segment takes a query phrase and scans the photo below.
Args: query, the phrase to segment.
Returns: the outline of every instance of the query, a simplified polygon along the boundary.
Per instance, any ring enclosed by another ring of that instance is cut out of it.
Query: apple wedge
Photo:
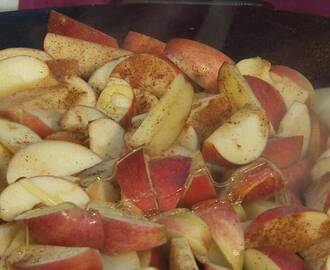
[[[144,34],[132,31],[129,31],[125,38],[121,47],[125,49],[136,53],[152,53],[157,55],[161,55],[163,53],[166,46],[166,43],[163,42],[155,38],[148,36]]]
[[[262,153],[267,143],[269,132],[269,124],[266,115],[260,110],[254,107],[248,106],[250,107],[245,107],[238,111],[233,115],[222,125],[209,136],[204,142],[202,147],[202,151],[204,158],[207,162],[225,166],[232,165],[241,165],[249,163],[258,158]]]
[[[195,151],[199,149],[199,138],[197,133],[193,127],[191,126],[186,126],[182,131],[178,137],[177,140],[177,144],[178,144],[189,149],[193,151]]]
[[[295,163],[288,167],[281,170],[284,182],[287,187],[292,190],[299,191],[303,189],[306,185],[306,181],[310,175],[310,171],[312,167],[313,162],[309,159],[304,159]]]
[[[15,153],[21,149],[22,149],[28,145],[31,144],[42,141],[41,140],[41,138],[33,131],[27,127],[23,125],[13,122],[8,121],[0,118],[0,142],[8,149],[13,153]]]
[[[55,206],[30,210],[16,217],[15,220],[23,221],[28,225],[29,234],[37,244],[61,246],[74,247],[84,247],[101,248],[103,245],[104,237],[103,224],[100,216],[96,211],[90,210],[86,211],[70,203],[65,203]]]
[[[321,180],[314,183],[311,183],[306,190],[304,195],[305,201],[306,206],[313,209],[326,212],[328,209],[330,201],[329,202],[330,194],[330,177],[329,175],[325,175]]]
[[[263,213],[253,220],[248,229],[245,236],[246,240],[246,246],[249,248],[257,247],[261,245],[269,246],[275,246],[291,252],[298,252],[316,243],[321,239],[330,236],[330,217],[323,213],[316,210],[300,207],[277,207],[269,210]]]
[[[105,113],[106,115],[122,125],[122,126],[127,127],[131,125],[131,119],[135,112],[135,102],[136,100],[134,92],[132,88],[125,80],[116,78],[110,78],[105,88],[101,92],[96,105],[96,108]]]
[[[195,260],[188,242],[185,238],[181,238],[177,237],[179,238],[174,238],[171,240],[170,251],[170,270],[180,270],[182,269],[197,270],[199,269]]]
[[[165,94],[169,86],[176,77],[180,72],[175,65],[166,58],[159,56],[151,54],[144,53],[142,54],[138,54],[132,55],[120,63],[116,65],[112,72],[110,76],[112,77],[124,79],[130,84],[132,88],[136,88],[141,90],[150,92],[156,96],[160,97]]]
[[[116,48],[111,47],[87,41],[52,33],[47,33],[47,34],[44,40],[44,50],[51,56],[55,59],[62,59],[69,58],[77,60],[79,65],[80,71],[80,75],[84,77],[89,77],[97,68],[111,60],[119,57],[131,54],[130,52]]]
[[[82,188],[72,182],[59,178],[51,176],[40,176],[27,179],[23,179],[12,184],[5,188],[5,189],[0,195],[0,202],[1,206],[0,213],[0,218],[6,221],[12,220],[17,216],[31,209],[41,203],[49,206],[58,204],[64,202],[71,202],[81,207],[85,207],[89,200],[89,198]],[[24,199],[24,205],[20,202]],[[22,199],[17,200],[18,197]]]
[[[125,132],[123,128],[117,123],[111,119],[99,119],[94,121],[89,124],[88,129],[90,149],[99,156],[103,159],[113,158],[118,158],[124,154],[125,154],[126,150],[123,137]]]
[[[272,200],[261,199],[256,201],[243,204],[243,207],[246,213],[247,217],[248,220],[252,220],[264,212],[270,209],[279,207],[281,206],[280,203],[276,202]]]
[[[197,41],[186,39],[175,38],[168,41],[164,52],[167,57],[175,64],[191,79],[207,91],[215,93],[217,92],[217,82],[218,72],[223,63],[234,63],[230,58],[220,51]]]
[[[75,174],[102,161],[97,155],[87,148],[77,144],[63,141],[53,141],[49,140],[31,144],[17,152],[9,163],[7,174],[7,179],[8,183],[13,183],[18,179],[24,177],[29,177],[42,175],[65,176],[69,176]]]
[[[269,73],[270,72],[271,64],[270,62],[266,60],[259,57],[255,57],[253,58],[249,58],[241,60],[237,63],[236,62],[236,66],[242,75],[248,75],[259,78],[269,83],[273,83]]]
[[[117,40],[113,37],[102,32],[96,29],[71,18],[53,10],[50,13],[48,23],[48,32],[61,35],[93,42],[107,46],[118,48]]]
[[[189,114],[191,107],[193,96],[193,90],[191,84],[186,81],[182,75],[178,75],[170,85],[167,91],[157,104],[151,109],[147,116],[129,140],[129,145],[134,148],[144,145],[146,149],[150,154],[155,155],[159,154],[171,146],[171,145],[179,135],[183,129],[185,121]]]
[[[228,199],[222,198],[204,201],[197,204],[193,207],[193,211],[202,218],[209,228],[212,236],[214,240],[226,259],[234,270],[238,270],[242,269],[243,261],[244,239],[244,235],[239,218]]]
[[[281,121],[277,133],[277,137],[282,137],[303,136],[303,144],[301,153],[301,157],[304,157],[307,151],[310,140],[311,134],[311,119],[308,107],[304,104],[299,102],[293,102],[289,108],[287,112]]]
[[[45,62],[53,59],[52,58],[52,57],[43,51],[38,49],[29,48],[21,47],[17,47],[13,48],[8,48],[0,50],[0,60],[2,60],[8,58],[18,56],[29,56]]]
[[[110,181],[100,180],[96,180],[96,181],[90,184],[85,190],[89,197],[92,201],[115,202],[119,201],[120,197],[120,195],[119,191]]]
[[[4,146],[0,143],[0,190],[2,191],[7,185],[6,177],[8,165],[12,157],[12,153]]]
[[[189,174],[191,163],[191,158],[182,156],[172,156],[170,157],[160,158],[149,161],[149,168],[151,180],[156,193],[157,198],[160,211],[165,211],[175,209],[181,197],[183,188]]]
[[[197,104],[193,104],[187,123],[193,127],[196,131],[201,141],[209,136],[222,124],[232,115],[232,106],[227,96],[223,94],[217,94],[219,95],[214,95],[204,98],[198,100]]]
[[[142,115],[149,112],[151,109],[153,107],[158,103],[159,99],[153,94],[149,92],[137,89],[134,89],[134,91],[136,99],[136,115]]]
[[[57,83],[53,77],[46,63],[35,58],[30,56],[16,56],[0,60],[0,79],[1,83],[0,90],[0,98],[4,97],[21,90],[24,90],[42,86],[46,87],[56,85]]]
[[[267,144],[262,154],[262,156],[270,161],[280,168],[285,168],[291,165],[299,160],[300,158],[304,139],[303,136],[291,136],[293,137],[276,138],[270,139]]]
[[[16,223],[6,223],[0,225],[0,255],[2,259],[6,254],[7,249],[9,248],[13,240],[19,231],[20,230],[22,229],[20,225]]]
[[[116,170],[118,181],[121,190],[122,198],[130,200],[137,206],[147,213],[154,212],[158,210],[158,204],[156,200],[156,193],[153,188],[150,176],[148,165],[148,161],[143,149],[141,148],[129,153],[120,160],[118,162]]]
[[[36,270],[57,270],[64,269],[87,270],[102,270],[102,262],[100,254],[97,250],[86,247],[65,247],[53,246],[31,245],[28,247],[23,247],[16,250],[7,258],[7,262],[15,269]]]
[[[88,143],[86,143],[87,139],[85,135],[82,134],[77,132],[67,131],[63,130],[65,131],[61,131],[55,132],[51,134],[44,138],[46,140],[50,140],[63,141],[70,142],[82,145],[83,146],[88,146]]]
[[[330,238],[328,237],[323,239],[314,245],[311,246],[301,252],[300,251],[300,256],[304,259],[309,269],[315,269],[326,270],[330,269],[325,266],[329,266],[330,250]]]
[[[330,129],[330,123],[328,115],[329,115],[329,106],[328,106],[330,98],[330,87],[324,87],[326,88],[321,88],[316,90],[315,93],[315,99],[314,103],[312,107],[313,110],[327,128],[328,129]]]
[[[259,247],[253,248],[245,250],[244,261],[244,269],[249,270],[262,270],[266,269],[273,270],[306,270],[303,260],[296,255],[285,250],[275,247],[267,246],[269,247],[264,247]]]
[[[78,76],[79,74],[79,65],[77,60],[73,59],[53,59],[46,61],[46,62],[51,72],[54,76],[56,78],[61,81],[61,80],[67,76]]]
[[[321,122],[316,114],[312,111],[311,112],[311,133],[309,145],[307,153],[312,159],[317,159],[324,150],[326,148],[328,136],[328,131],[325,125]]]
[[[137,252],[131,251],[130,252],[120,253],[121,254],[107,255],[101,254],[102,259],[102,263],[103,267],[102,270],[124,270],[122,269],[129,270],[134,270],[141,269],[141,264]]]
[[[198,216],[187,209],[176,209],[169,211],[165,212],[153,218],[153,220],[160,224],[164,225],[166,229],[166,234],[168,238],[172,239],[178,237],[184,237],[188,242],[195,256],[200,260],[206,260],[207,255],[208,251],[208,247],[212,240],[212,235],[211,237],[210,231],[206,223]]]
[[[311,172],[311,176],[314,181],[316,181],[320,179],[328,173],[330,172],[330,157],[322,157],[322,154],[321,157],[320,157],[312,168]]]

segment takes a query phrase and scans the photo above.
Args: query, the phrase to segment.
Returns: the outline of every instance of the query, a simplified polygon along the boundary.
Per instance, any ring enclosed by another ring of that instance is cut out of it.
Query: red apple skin
[[[159,207],[159,211],[165,211],[173,209],[177,206],[182,194],[184,185],[188,177],[190,169],[191,163],[191,158],[182,156],[173,156],[165,158],[151,160],[149,163],[150,173],[154,188],[156,190]]]
[[[293,136],[291,137],[270,139],[267,144],[262,156],[270,161],[280,168],[284,168],[289,166],[298,161],[300,157],[303,144],[303,136]]]
[[[309,176],[310,170],[313,164],[311,160],[307,158],[299,161],[286,168],[282,169],[282,173],[285,184],[288,188],[295,191],[299,191],[304,188],[306,184],[306,180]]]
[[[125,221],[117,220],[109,218],[104,218],[104,229],[105,239],[104,243],[103,252],[107,254],[113,254],[118,252],[133,251],[139,251],[146,250],[160,246],[166,242],[167,240],[162,227],[160,226],[156,226],[154,227],[130,223]]]
[[[179,207],[191,208],[194,205],[199,202],[206,200],[212,199],[216,197],[216,191],[213,182],[212,178],[208,172],[206,171],[205,171],[200,174],[192,175],[190,177],[190,183],[179,202]]]
[[[221,52],[213,48],[199,42],[187,39],[174,38],[168,42],[164,52],[167,57],[175,64],[190,78],[202,87],[209,92],[218,93],[217,84],[218,71],[224,62],[233,63],[233,61],[227,56]]]
[[[214,145],[210,143],[205,141],[202,145],[202,153],[203,157],[205,160],[206,161],[213,164],[226,167],[234,167],[235,165],[225,159],[217,150]]]
[[[85,211],[77,207],[73,207],[59,212],[51,213],[46,215],[33,218],[27,220],[29,232],[34,241],[39,244],[74,247],[87,247],[100,248],[103,246],[104,236],[102,221],[100,215],[96,212],[91,210]]]
[[[87,249],[86,251],[76,256],[61,260],[49,262],[41,263],[37,265],[28,265],[25,261],[19,262],[14,264],[14,269],[21,270],[62,270],[67,269],[67,270],[71,269],[78,270],[102,270],[102,262],[101,257],[98,251],[94,249]]]
[[[157,39],[144,34],[132,31],[129,31],[124,40],[122,46],[122,48],[136,53],[148,53],[161,54],[163,53],[166,46],[166,43],[163,42]]]
[[[37,117],[27,112],[22,110],[23,111],[0,111],[0,117],[2,117],[10,121],[16,122],[22,124],[26,126],[35,132],[42,138],[44,138],[54,132],[50,127]]]
[[[118,162],[117,167],[117,172],[118,182],[120,186],[121,190],[122,196],[132,201],[135,205],[141,209],[146,213],[152,213],[158,211],[158,205],[156,199],[156,193],[153,188],[149,176],[147,162],[145,158],[144,150],[142,148],[131,152],[125,156]]]
[[[51,11],[49,18],[48,25],[48,32],[61,35],[96,43],[116,48],[118,48],[118,44],[116,39],[111,36],[89,26],[75,20],[69,17],[55,11]]]
[[[262,107],[265,111],[274,129],[277,130],[280,122],[286,112],[286,106],[282,97],[278,91],[271,85],[265,81],[258,78],[252,76],[246,75],[244,77],[250,86],[254,94],[260,103]]]

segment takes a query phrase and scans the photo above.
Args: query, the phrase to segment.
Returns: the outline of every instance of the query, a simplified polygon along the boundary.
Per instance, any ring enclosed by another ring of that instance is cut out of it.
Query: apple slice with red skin
[[[166,43],[163,42],[157,39],[147,35],[140,33],[132,31],[129,31],[129,32],[124,39],[122,46],[124,49],[137,53],[146,53],[161,54],[163,53],[166,46]]]
[[[233,115],[222,125],[209,136],[204,142],[202,147],[202,151],[204,158],[207,162],[213,163],[222,166],[226,166],[241,165],[249,163],[257,159],[262,153],[267,143],[269,132],[269,124],[266,115],[260,110],[252,106],[248,106],[241,109]]]
[[[281,170],[282,174],[285,184],[289,189],[298,191],[304,188],[306,184],[306,179],[309,177],[310,173],[310,168],[311,170],[313,164],[312,160],[311,160],[307,158],[302,160],[301,160]]]
[[[175,38],[168,41],[164,52],[167,57],[175,64],[191,79],[207,91],[215,93],[218,91],[217,86],[217,82],[218,72],[223,63],[234,63],[231,59],[223,53],[216,49],[194,40]]]
[[[291,136],[293,137],[277,138],[273,138],[269,140],[262,154],[262,156],[270,161],[280,168],[285,168],[291,165],[296,162],[300,159],[303,143],[303,136]]]
[[[190,170],[191,162],[191,158],[182,156],[173,156],[164,158],[154,159],[149,162],[150,174],[155,191],[156,191],[159,208],[160,211],[165,211],[175,209],[181,197],[183,191],[184,185],[188,177]]]
[[[48,32],[58,34],[88,41],[116,48],[118,48],[118,44],[116,39],[111,36],[104,33],[98,30],[62,14],[53,10],[52,10],[49,17],[48,24]]]
[[[312,209],[301,207],[277,207],[269,210],[263,213],[253,220],[248,229],[245,236],[246,242],[246,246],[249,248],[257,247],[261,245],[274,246],[281,248],[294,253],[302,250],[316,243],[321,239],[330,235],[330,217],[323,213]]]
[[[304,264],[304,261],[296,255],[285,250],[281,249],[277,247],[267,246],[262,246],[253,248],[245,250],[244,263],[244,269],[249,270],[262,270],[266,269],[273,270],[305,270],[307,269]]]
[[[195,260],[188,242],[185,238],[183,238],[177,237],[179,238],[174,238],[171,240],[170,251],[170,270],[181,270],[186,269],[193,270],[197,270],[199,269]]]
[[[261,106],[265,111],[274,129],[277,130],[280,122],[286,112],[286,106],[281,95],[279,93],[274,87],[265,81],[253,76],[245,75],[247,76],[243,76],[250,86],[254,94],[258,100]]]
[[[100,248],[103,246],[104,236],[102,220],[100,216],[96,211],[90,210],[86,211],[72,204],[67,203],[56,206],[31,210],[24,213],[17,217],[16,220],[24,220],[28,227],[29,233],[32,238],[36,243],[46,245],[51,245],[73,247],[85,247]]]
[[[60,270],[64,269],[87,270],[102,270],[102,263],[100,253],[94,249],[86,247],[65,247],[53,246],[31,245],[28,247],[22,247],[16,250],[7,258],[7,262],[15,269],[24,270]]]
[[[234,270],[238,270],[242,269],[243,261],[244,239],[244,235],[240,220],[229,200],[225,198],[219,198],[200,202],[193,207],[193,211],[202,218],[209,227],[212,236],[217,245],[227,260]]]
[[[118,181],[121,191],[123,197],[130,200],[137,206],[147,213],[154,212],[158,210],[158,206],[156,198],[156,193],[153,188],[152,183],[150,177],[147,158],[142,147],[136,150],[129,153],[120,160],[118,161],[117,168],[116,172],[117,172]]]
[[[311,133],[310,140],[307,153],[309,157],[313,159],[317,159],[323,151],[326,146],[328,137],[328,131],[325,125],[320,121],[318,117],[315,113],[311,111]]]

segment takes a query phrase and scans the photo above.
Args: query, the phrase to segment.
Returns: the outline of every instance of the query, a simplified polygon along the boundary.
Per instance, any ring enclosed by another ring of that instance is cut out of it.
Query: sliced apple
[[[0,50],[0,60],[1,60],[12,57],[19,56],[28,56],[33,57],[41,61],[47,61],[52,60],[52,57],[43,51],[41,50],[30,48],[20,47],[16,47],[14,48],[8,48]]]
[[[327,264],[329,265],[330,250],[330,238],[329,237],[323,239],[315,244],[300,252],[300,256],[304,259],[309,269],[313,269],[328,270],[328,268],[326,268]]]
[[[330,98],[330,88],[328,87],[324,87],[326,88],[321,88],[316,90],[315,93],[315,101],[312,107],[313,110],[317,115],[325,126],[329,129],[330,129],[330,123],[328,115],[329,115],[329,106],[328,106]]]
[[[191,126],[186,126],[182,131],[178,137],[177,139],[177,143],[182,146],[194,151],[198,150],[199,148],[199,140],[198,135],[194,128]]]
[[[240,223],[240,220],[236,213],[234,209],[228,200],[224,198],[219,198],[205,201],[197,204],[193,207],[193,211],[199,215],[206,223],[209,227],[212,236],[214,240],[226,259],[234,270],[238,270],[242,269],[243,261],[244,239],[244,235],[243,230]]]
[[[311,121],[310,114],[308,108],[305,104],[298,102],[293,102],[289,108],[287,112],[280,123],[277,136],[280,137],[303,136],[303,145],[301,155],[301,157],[304,157],[307,151],[310,140],[311,134]]]
[[[179,72],[177,68],[170,61],[165,58],[151,54],[143,53],[145,54],[136,54],[129,57],[117,65],[113,70],[110,77],[120,78],[126,80],[130,84],[132,88],[136,88],[141,90],[150,92],[160,98],[167,90],[169,86],[175,78]]]
[[[207,262],[204,266],[205,266],[204,269],[205,270],[228,270],[230,269],[216,264]]]
[[[24,177],[29,177],[42,175],[65,176],[69,176],[75,174],[100,162],[101,162],[101,159],[89,149],[80,145],[73,143],[61,141],[53,141],[49,140],[31,144],[17,152],[9,163],[7,174],[7,179],[8,183],[13,183],[18,179]]]
[[[247,219],[249,220],[253,220],[254,219],[261,214],[266,211],[270,209],[279,207],[281,206],[279,203],[272,200],[261,199],[253,202],[245,203],[243,205],[245,211],[247,215]]]
[[[312,167],[312,161],[309,159],[304,159],[295,163],[288,167],[281,170],[282,174],[285,184],[289,189],[299,191],[303,189],[306,185],[306,181],[310,175],[310,171]]]
[[[96,109],[92,107],[91,107],[79,105],[72,107],[68,110],[66,112],[62,117],[60,121],[60,125],[63,129],[71,131],[78,131],[82,132],[87,130],[88,126],[89,123],[93,121],[98,119],[107,118],[107,116],[103,113]]]
[[[316,181],[320,179],[329,172],[330,172],[330,157],[322,157],[322,154],[321,156],[317,161],[313,167],[312,166],[311,175],[313,180]]]
[[[90,123],[88,129],[89,137],[90,149],[103,159],[114,158],[118,158],[124,154],[126,150],[124,143],[124,139],[123,137],[125,132],[123,128],[119,124],[114,121],[110,119],[99,119]]]
[[[109,61],[116,58],[127,55],[131,54],[130,52],[123,50],[102,45],[96,43],[51,33],[47,33],[47,34],[44,40],[44,50],[55,59],[62,59],[69,58],[77,60],[79,65],[80,70],[80,74],[84,77],[88,77],[99,67]]]
[[[7,185],[6,177],[8,165],[12,157],[12,153],[4,146],[0,143],[0,190],[3,190]]]
[[[56,78],[61,81],[64,77],[69,76],[78,76],[79,74],[79,65],[77,60],[73,59],[54,59],[46,61],[46,62],[51,72],[54,76]]]
[[[181,238],[177,237],[179,238],[174,238],[171,240],[170,253],[170,270],[178,270],[182,269],[197,270],[199,269],[195,260],[188,242],[185,238]]]
[[[141,264],[137,252],[132,251],[118,254],[110,255],[112,256],[102,254],[102,260],[103,270],[124,270],[122,269],[128,270],[132,270],[141,269]]]
[[[135,112],[135,100],[136,100],[133,89],[131,87],[125,80],[116,78],[110,78],[106,86],[101,93],[96,104],[96,108],[100,110],[106,114],[106,115],[122,125],[122,126],[126,127],[131,125],[131,119]]]
[[[7,249],[8,249],[19,230],[21,230],[22,229],[20,225],[16,223],[8,223],[4,224],[1,224],[0,227],[0,255],[2,259],[6,254]]]
[[[274,138],[269,140],[262,154],[262,156],[270,161],[280,168],[284,168],[289,166],[298,161],[300,158],[304,139],[303,136],[291,136],[293,137],[278,138]]]
[[[203,88],[210,92],[217,93],[217,82],[218,72],[223,63],[234,63],[230,58],[220,51],[197,41],[186,39],[175,38],[168,41],[164,52],[167,57],[175,64],[190,78]]]
[[[311,133],[309,145],[307,154],[313,159],[317,159],[323,151],[327,144],[328,135],[328,131],[324,124],[320,121],[317,115],[311,111]]]
[[[117,40],[113,37],[102,32],[96,29],[71,18],[53,10],[50,13],[48,23],[48,32],[66,36],[70,37],[84,40],[112,47],[117,48],[118,46]]]
[[[119,201],[120,197],[119,191],[118,191],[110,181],[106,181],[98,180],[88,186],[85,190],[91,200],[95,201],[114,202]]]
[[[227,96],[222,94],[218,95],[213,95],[209,97],[200,99],[197,104],[193,104],[193,106],[187,122],[190,125],[195,129],[201,141],[209,136],[222,124],[232,115],[232,106]]]
[[[305,203],[307,207],[321,211],[327,211],[329,206],[330,187],[330,176],[326,174],[323,178],[318,181],[309,185],[305,192],[304,196],[305,200]]]
[[[246,245],[250,248],[256,247],[262,245],[279,247],[291,252],[298,252],[314,244],[322,238],[329,236],[330,232],[330,217],[323,213],[316,210],[301,207],[297,208],[291,207],[277,207],[269,210],[263,213],[253,220],[246,233]]]
[[[222,125],[205,140],[202,149],[203,155],[206,161],[221,165],[227,165],[234,164],[239,165],[246,164],[258,158],[262,153],[267,143],[269,132],[269,124],[266,115],[260,110],[254,107],[245,107],[238,111],[227,120],[227,122]]]
[[[158,102],[159,100],[155,95],[149,92],[142,90],[138,89],[134,89],[134,91],[136,99],[136,114],[138,115],[142,115],[149,112]]]
[[[258,247],[245,250],[244,263],[244,269],[249,270],[262,270],[266,269],[273,270],[305,270],[306,268],[303,260],[296,255],[292,253],[290,253],[285,250],[281,249],[277,247],[267,247]]]
[[[44,138],[45,140],[49,140],[64,141],[70,142],[86,146],[86,142],[87,138],[82,134],[77,132],[67,131],[59,131],[51,134]]]
[[[71,202],[79,206],[83,207],[89,202],[89,198],[82,188],[73,183],[63,179],[51,176],[40,176],[27,179],[23,179],[8,186],[0,195],[0,201],[1,207],[0,212],[0,216],[3,220],[10,221],[20,214],[28,210],[41,203],[48,205],[55,205],[64,202]],[[25,200],[23,205],[20,200]],[[18,197],[22,199],[17,200]]]
[[[31,245],[28,247],[23,247],[16,250],[8,257],[7,262],[16,269],[37,270],[57,270],[64,269],[87,270],[102,270],[102,262],[100,254],[97,250],[86,247],[65,247],[53,246]]]
[[[173,156],[164,158],[154,159],[149,162],[150,175],[156,194],[160,211],[165,211],[170,210],[176,208],[182,194],[183,188],[189,174],[191,163],[191,158],[187,157],[179,156]]]
[[[133,134],[129,141],[129,145],[134,148],[145,145],[147,151],[154,155],[159,154],[170,146],[180,134],[184,126],[184,123],[189,114],[192,102],[193,94],[193,90],[191,84],[187,82],[182,75],[178,75],[169,87],[166,93],[154,107],[153,107],[137,130]]]
[[[270,62],[266,60],[259,57],[253,57],[255,58],[250,58],[244,59],[235,64],[237,65],[236,66],[239,70],[242,75],[248,75],[256,77],[261,79],[269,83],[273,83],[269,73],[270,72],[271,64]]]

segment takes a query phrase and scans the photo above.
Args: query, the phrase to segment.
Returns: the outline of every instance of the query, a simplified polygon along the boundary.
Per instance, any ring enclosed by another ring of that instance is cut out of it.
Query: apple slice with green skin
[[[0,50],[0,60],[1,60],[12,57],[19,56],[28,56],[33,57],[41,61],[45,61],[52,60],[52,57],[45,52],[41,50],[37,49],[21,47],[16,47],[14,48],[8,48]]]
[[[314,183],[310,184],[306,190],[304,195],[305,201],[306,206],[313,209],[317,209],[317,210],[326,212],[328,209],[330,200],[330,175],[328,174],[324,176],[320,180]]]
[[[156,194],[151,182],[147,158],[142,148],[141,148],[129,153],[120,160],[118,162],[116,170],[118,181],[121,191],[123,198],[130,200],[137,206],[147,213],[154,212],[158,210],[158,205],[156,199]]]
[[[253,220],[246,233],[246,244],[248,248],[256,247],[261,245],[274,246],[293,252],[298,252],[314,244],[321,239],[330,235],[330,217],[323,213],[312,209],[301,207],[277,207],[269,210],[263,213]]]
[[[11,221],[17,216],[41,203],[50,206],[56,205],[65,202],[71,202],[83,208],[90,201],[88,196],[81,187],[73,183],[63,179],[51,176],[40,176],[27,179],[22,179],[8,186],[0,195],[0,201],[1,207],[0,214],[0,218],[6,221]],[[23,204],[17,200],[17,196],[26,202]]]
[[[0,118],[0,142],[13,153],[15,153],[22,149],[28,145],[41,141],[41,139],[38,134],[37,134],[32,130],[26,126],[18,123],[13,122],[3,119]]]
[[[328,136],[328,131],[324,124],[320,121],[317,115],[312,111],[311,112],[311,135],[307,154],[313,159],[317,159],[326,147]]]
[[[117,123],[111,119],[99,119],[90,123],[88,128],[89,140],[90,149],[99,156],[103,159],[107,159],[111,158],[113,159],[118,158],[127,152],[127,150],[124,144],[124,136],[125,130]]]
[[[190,170],[191,162],[191,158],[187,157],[179,156],[173,156],[164,158],[154,159],[149,162],[150,178],[151,176],[152,183],[157,195],[156,195],[160,211],[165,211],[170,210],[176,208],[182,194],[183,188],[189,174]]]
[[[57,270],[64,269],[87,270],[102,270],[102,262],[100,253],[94,249],[86,247],[66,247],[52,246],[32,245],[27,248],[23,247],[16,250],[7,258],[7,262],[15,269],[38,270]]]
[[[104,210],[100,213],[103,219],[104,235],[104,241],[103,252],[106,254],[112,254],[120,252],[148,250],[162,245],[167,241],[163,226],[159,224],[151,222],[146,219],[131,215],[124,214],[123,212],[112,208],[109,208]]]
[[[15,220],[22,220],[28,225],[29,234],[37,244],[73,247],[83,247],[102,248],[104,240],[104,234],[102,221],[100,216],[96,211],[90,210],[86,211],[70,203],[65,203],[55,206],[30,210],[16,217]]]
[[[295,163],[288,167],[281,170],[282,174],[285,184],[289,189],[299,191],[304,188],[306,184],[306,180],[308,179],[313,164],[312,160],[306,158]]]
[[[132,31],[129,31],[125,38],[121,47],[125,49],[136,53],[152,53],[158,55],[162,54],[163,53],[166,46],[166,43],[163,42],[155,38],[148,36],[144,34]]]
[[[269,124],[266,115],[260,110],[254,107],[249,106],[243,108],[238,111],[227,120],[227,122],[222,125],[205,140],[202,147],[202,151],[204,158],[207,162],[213,163],[221,166],[236,165],[241,165],[249,163],[258,158],[262,153],[267,143],[269,132]]]
[[[307,269],[304,264],[304,261],[296,255],[285,250],[281,249],[277,247],[265,246],[260,246],[262,247],[257,247],[245,250],[244,261],[244,269],[249,270],[305,270]]]
[[[52,33],[47,33],[44,40],[44,50],[55,59],[61,59],[70,58],[74,59],[78,62],[80,71],[80,75],[84,77],[89,77],[97,68],[111,60],[123,56],[132,54],[130,52],[116,48],[114,48],[87,41],[65,36]]]
[[[96,105],[96,108],[100,110],[106,114],[106,115],[122,125],[122,126],[127,127],[131,125],[131,119],[135,112],[135,104],[136,100],[134,92],[132,88],[125,80],[116,78],[110,78],[105,88],[101,92]]]
[[[273,138],[269,140],[262,154],[262,156],[270,161],[280,168],[285,168],[291,165],[299,160],[300,158],[304,139],[303,136],[291,136],[293,137],[277,138]]]
[[[217,92],[217,80],[218,72],[223,63],[234,63],[231,59],[223,53],[216,49],[196,41],[187,39],[174,38],[168,41],[164,52],[167,57],[175,64],[191,79],[207,91],[215,93]]]
[[[156,96],[159,97],[163,96],[172,82],[180,72],[174,64],[165,57],[157,56],[153,54],[144,53],[142,54],[138,54],[132,55],[120,63],[116,65],[116,66],[111,73],[110,77],[120,78],[126,80],[131,86],[134,90],[136,88],[141,90],[150,92]]]
[[[311,119],[308,107],[304,104],[299,102],[293,102],[292,104],[283,118],[280,123],[278,131],[276,135],[279,137],[303,136],[303,145],[301,153],[301,157],[304,157],[307,151],[310,140],[311,134]]]
[[[101,119],[103,118],[107,118],[107,116],[103,113],[95,108],[87,106],[79,105],[75,106],[74,106],[67,110],[60,120],[60,124],[61,128],[66,129],[64,130],[83,132],[87,130],[88,126],[89,123],[95,120]]]
[[[184,124],[189,114],[191,108],[193,96],[193,90],[191,84],[186,81],[182,75],[178,75],[170,85],[167,91],[157,104],[152,108],[142,123],[129,139],[129,145],[134,148],[144,145],[149,154],[155,155],[160,154],[165,150],[171,146],[184,128]]]
[[[327,264],[327,262],[329,266],[330,248],[330,238],[329,237],[323,239],[314,245],[311,246],[304,250],[299,254],[305,261],[309,269],[313,269],[328,270],[328,268],[326,268]]]
[[[170,211],[165,212],[153,218],[154,221],[165,226],[167,236],[171,239],[177,237],[182,237],[186,238],[195,256],[200,260],[205,261],[207,254],[209,245],[212,240],[212,235],[211,237],[210,231],[206,223],[198,216],[187,209],[178,208]]]
[[[77,144],[63,141],[53,141],[49,140],[31,144],[17,152],[12,159],[9,164],[7,172],[7,179],[8,183],[13,183],[18,179],[24,177],[31,177],[40,175],[69,176],[75,174],[102,161],[97,155],[87,148]]]
[[[186,269],[193,270],[197,270],[199,269],[193,255],[187,239],[178,237],[179,238],[174,238],[171,240],[170,251],[170,270],[181,270]]]
[[[141,266],[139,258],[137,252],[131,251],[129,252],[111,255],[105,255],[103,254],[101,255],[102,259],[103,270],[124,270],[122,269],[129,270],[134,270],[141,269]]]
[[[118,48],[118,44],[115,38],[100,31],[96,29],[71,18],[62,14],[52,10],[49,17],[48,24],[48,32],[62,35],[70,37],[84,40],[116,48]]]
[[[244,239],[244,235],[239,218],[231,204],[226,198],[220,198],[205,201],[197,204],[193,207],[193,211],[202,218],[209,227],[212,236],[214,240],[226,259],[234,270],[242,269],[243,261]]]

